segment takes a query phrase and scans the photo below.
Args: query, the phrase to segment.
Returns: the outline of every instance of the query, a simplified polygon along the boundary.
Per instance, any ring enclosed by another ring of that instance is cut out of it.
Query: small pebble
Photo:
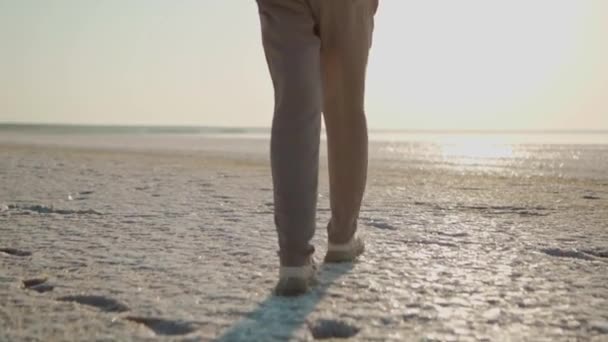
[[[48,284],[44,283],[46,284],[42,284],[30,287],[29,289],[41,293],[52,291],[54,288],[54,286],[49,284]]]
[[[47,283],[47,278],[45,277],[40,277],[42,278],[37,278],[27,279],[22,281],[23,288],[36,291],[37,292],[42,293],[52,291],[54,288],[54,286]]]
[[[315,322],[309,326],[310,331],[312,335],[315,340],[327,339],[348,338],[355,336],[360,330],[360,328],[341,321],[335,320],[323,319]]]
[[[29,288],[35,286],[45,283],[47,280],[47,278],[46,277],[42,277],[40,278],[35,278],[23,280],[22,283],[25,288]]]
[[[608,334],[608,321],[592,321],[590,324],[591,329],[598,332],[605,334]]]

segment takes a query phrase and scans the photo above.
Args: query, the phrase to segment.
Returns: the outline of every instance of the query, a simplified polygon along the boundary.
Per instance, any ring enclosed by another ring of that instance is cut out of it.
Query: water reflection
[[[512,159],[515,157],[513,145],[507,143],[496,138],[486,137],[482,138],[476,137],[458,136],[460,137],[447,137],[437,143],[437,145],[440,150],[440,154],[443,160],[457,163],[463,165],[473,165],[480,164],[482,158],[484,164],[504,164],[506,159]]]
[[[461,172],[488,173],[505,175],[574,177],[595,178],[605,179],[608,166],[608,144],[594,144],[576,143],[551,142],[552,136],[547,137],[546,142],[541,141],[542,136],[477,134],[436,134],[438,135],[416,137],[410,136],[411,140],[407,140],[403,137],[394,140],[372,141],[370,146],[372,163],[385,162],[392,168],[417,169],[449,169]]]

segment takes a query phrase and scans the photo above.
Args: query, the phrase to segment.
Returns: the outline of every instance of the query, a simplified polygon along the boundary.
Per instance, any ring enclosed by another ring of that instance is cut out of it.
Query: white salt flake
[[[488,322],[492,323],[497,321],[501,313],[501,310],[498,308],[493,308],[484,312],[483,316]]]

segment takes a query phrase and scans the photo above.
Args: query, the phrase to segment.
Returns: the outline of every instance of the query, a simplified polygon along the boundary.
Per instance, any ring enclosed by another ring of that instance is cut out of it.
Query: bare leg
[[[329,242],[337,244],[348,242],[356,232],[359,212],[366,184],[368,155],[368,141],[364,102],[365,83],[368,54],[372,39],[373,19],[378,3],[374,0],[351,1],[347,0],[333,0],[329,1],[317,0],[318,15],[320,23],[322,74],[324,102],[323,107],[327,133],[331,212],[332,216],[328,228]]]

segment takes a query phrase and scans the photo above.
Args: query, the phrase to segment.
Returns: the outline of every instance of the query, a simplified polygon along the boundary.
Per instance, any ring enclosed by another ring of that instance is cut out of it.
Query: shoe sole
[[[301,278],[291,277],[287,278],[281,279],[275,288],[274,294],[278,296],[292,297],[301,295],[309,292],[311,287],[317,284],[316,278],[307,279]]]
[[[312,267],[312,273],[305,277],[299,276],[287,276],[280,278],[274,290],[274,294],[278,296],[284,296],[289,297],[298,296],[309,292],[312,287],[318,284],[318,281],[316,277],[318,270],[318,268],[312,257],[310,263]]]

